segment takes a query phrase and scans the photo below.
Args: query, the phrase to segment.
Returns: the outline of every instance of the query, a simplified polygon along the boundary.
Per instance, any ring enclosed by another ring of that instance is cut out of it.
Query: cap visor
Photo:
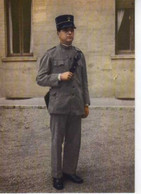
[[[75,25],[71,24],[68,24],[61,26],[60,29],[68,28],[72,28],[76,29]]]

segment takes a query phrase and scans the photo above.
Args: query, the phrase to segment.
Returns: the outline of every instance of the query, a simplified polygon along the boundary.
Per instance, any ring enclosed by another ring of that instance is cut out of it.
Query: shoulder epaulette
[[[82,53],[82,51],[78,48],[74,46],[74,48],[77,52],[78,51]]]
[[[53,47],[47,50],[48,51],[50,51],[56,48],[56,46]]]

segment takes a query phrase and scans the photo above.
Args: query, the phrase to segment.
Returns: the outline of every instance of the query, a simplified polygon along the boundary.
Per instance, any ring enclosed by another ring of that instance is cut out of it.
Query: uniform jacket
[[[59,73],[63,73],[64,72],[69,71],[71,62],[76,53],[79,49],[73,46],[67,47],[63,45],[59,44],[59,45],[48,50],[41,59],[39,66],[39,69],[38,74],[36,79],[37,83],[41,86],[49,86],[50,88],[50,94],[48,110],[50,114],[67,114],[80,115],[84,114],[84,105],[86,104],[90,104],[90,102],[88,88],[87,74],[86,65],[85,59],[83,54],[81,51],[81,57],[79,61],[78,60],[78,65],[76,70],[71,80],[67,81],[59,81],[58,78]]]

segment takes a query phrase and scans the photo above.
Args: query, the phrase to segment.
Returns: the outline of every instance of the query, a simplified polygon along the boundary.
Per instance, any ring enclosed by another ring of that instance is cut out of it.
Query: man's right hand
[[[60,78],[62,81],[67,81],[71,79],[73,75],[73,73],[71,72],[63,72],[65,73],[61,73]]]

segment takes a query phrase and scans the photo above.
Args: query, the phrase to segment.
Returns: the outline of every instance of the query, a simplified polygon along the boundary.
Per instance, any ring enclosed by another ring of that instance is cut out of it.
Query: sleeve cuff
[[[58,74],[58,80],[61,81],[61,74]]]

